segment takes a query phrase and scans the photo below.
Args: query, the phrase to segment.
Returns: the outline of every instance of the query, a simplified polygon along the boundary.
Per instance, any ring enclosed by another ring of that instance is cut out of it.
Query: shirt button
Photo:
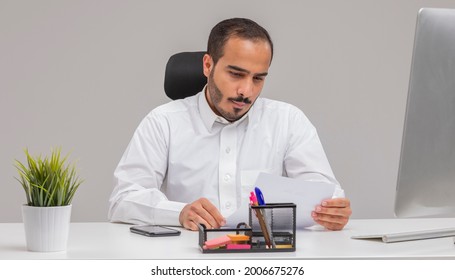
[[[230,180],[231,176],[228,174],[224,176],[224,181],[228,182]]]
[[[229,154],[231,150],[229,147],[228,148],[227,147],[225,151],[227,151],[225,152]]]
[[[232,203],[229,202],[225,203],[225,207],[226,209],[230,209],[231,208],[231,204]]]

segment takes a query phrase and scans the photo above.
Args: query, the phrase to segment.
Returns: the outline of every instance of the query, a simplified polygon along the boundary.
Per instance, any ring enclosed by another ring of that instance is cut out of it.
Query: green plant
[[[26,193],[27,203],[30,206],[50,207],[55,206],[64,206],[70,204],[77,189],[83,181],[76,174],[74,163],[65,165],[68,155],[61,159],[61,148],[51,150],[51,156],[42,158],[41,156],[32,157],[26,148],[25,151],[28,167],[17,160],[14,162],[20,176],[20,180],[16,178],[21,184]]]

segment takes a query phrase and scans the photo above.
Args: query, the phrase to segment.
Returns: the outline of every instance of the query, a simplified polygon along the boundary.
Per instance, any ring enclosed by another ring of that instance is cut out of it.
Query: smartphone
[[[129,228],[131,232],[151,237],[174,236],[178,236],[181,232],[178,230],[162,226],[150,225],[143,225],[141,226],[133,226]]]

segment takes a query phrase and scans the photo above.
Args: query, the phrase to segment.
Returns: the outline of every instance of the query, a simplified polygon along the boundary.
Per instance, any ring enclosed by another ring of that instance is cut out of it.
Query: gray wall
[[[379,1],[350,0],[346,1],[203,1],[114,1],[110,0],[58,1],[0,1],[0,222],[21,222],[20,205],[25,202],[23,190],[15,180],[14,159],[24,160],[23,150],[26,146],[33,154],[48,153],[51,147],[62,146],[64,153],[71,152],[71,160],[77,160],[81,176],[85,179],[73,203],[73,221],[105,221],[112,184],[112,173],[140,120],[153,108],[168,101],[163,92],[163,76],[165,64],[170,55],[179,51],[204,50],[211,26],[228,17],[250,17],[270,30],[276,46],[276,54],[262,95],[292,103],[301,108],[317,127],[335,173],[352,201],[355,218],[393,218],[393,204],[417,10],[421,7],[455,7],[452,1],[383,0]]]

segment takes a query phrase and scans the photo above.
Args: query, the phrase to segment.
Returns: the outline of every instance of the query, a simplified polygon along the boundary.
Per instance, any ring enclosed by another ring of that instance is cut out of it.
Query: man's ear
[[[205,54],[203,58],[203,71],[204,75],[208,78],[209,77],[214,65],[212,57],[208,54]]]

